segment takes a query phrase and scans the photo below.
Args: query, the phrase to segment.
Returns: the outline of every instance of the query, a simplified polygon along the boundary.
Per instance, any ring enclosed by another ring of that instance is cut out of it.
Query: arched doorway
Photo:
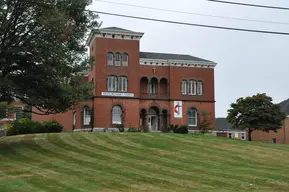
[[[148,112],[148,125],[149,131],[160,131],[160,120],[159,109],[156,107],[151,107]]]

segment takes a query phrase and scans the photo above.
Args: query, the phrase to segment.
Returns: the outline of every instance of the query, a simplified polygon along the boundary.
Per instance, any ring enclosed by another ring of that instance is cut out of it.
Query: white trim
[[[96,30],[92,30],[87,40],[86,44],[87,46],[91,46],[92,42],[94,41],[96,37],[103,38],[118,39],[129,40],[140,40],[144,34],[145,33],[140,32],[124,31],[109,29],[100,29]],[[103,36],[105,33],[105,37]],[[113,37],[114,34],[114,38]]]
[[[200,61],[182,60],[170,60],[154,59],[144,58],[140,58],[140,65],[157,66],[163,66],[180,67],[184,67],[201,68],[215,68],[217,64],[217,63],[206,61]]]

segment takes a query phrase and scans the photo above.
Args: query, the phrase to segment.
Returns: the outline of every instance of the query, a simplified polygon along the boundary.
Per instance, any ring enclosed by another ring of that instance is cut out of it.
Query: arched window
[[[109,66],[113,66],[114,61],[112,60],[114,60],[114,56],[113,53],[109,52],[107,55],[107,65]]]
[[[75,129],[76,125],[76,111],[74,111],[73,114],[73,129]]]
[[[184,95],[188,94],[187,93],[187,81],[185,80],[183,80],[181,86],[183,96]]]
[[[122,124],[122,110],[120,106],[114,106],[112,110],[112,124]]]
[[[118,80],[118,91],[123,92],[127,92],[128,88],[128,81],[127,77],[119,77]]]
[[[122,66],[123,66],[127,67],[128,65],[129,57],[127,53],[123,53],[122,56]]]
[[[188,94],[191,95],[196,95],[196,91],[197,85],[196,81],[192,80],[189,80],[188,83]]]
[[[190,108],[188,112],[188,125],[191,126],[197,126],[197,113],[196,109],[192,108]]]
[[[110,91],[117,91],[117,77],[115,76],[108,76],[107,83],[107,90]]]
[[[115,56],[114,65],[117,66],[121,66],[121,54],[120,53],[116,53]]]
[[[156,78],[152,78],[149,86],[149,93],[152,94],[156,94],[157,84],[158,84],[157,80],[158,81]]]
[[[202,81],[198,81],[197,92],[198,95],[203,95],[203,82]]]
[[[89,107],[87,106],[85,106],[83,110],[83,124],[86,125],[90,125],[91,117],[91,111]]]

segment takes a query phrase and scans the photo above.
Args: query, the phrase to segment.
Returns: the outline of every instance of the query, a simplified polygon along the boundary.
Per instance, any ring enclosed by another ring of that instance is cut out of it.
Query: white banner
[[[182,101],[174,101],[174,109],[173,107],[174,111],[174,117],[177,118],[182,118]]]
[[[132,93],[126,93],[112,92],[102,92],[102,96],[117,97],[134,97],[134,94]]]

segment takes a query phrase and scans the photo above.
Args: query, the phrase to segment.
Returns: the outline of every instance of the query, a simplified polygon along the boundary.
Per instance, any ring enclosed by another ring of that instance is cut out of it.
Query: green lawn
[[[144,191],[163,191],[167,192],[174,191],[204,191],[213,192],[220,191],[224,192],[241,191],[280,191],[289,192],[289,146],[252,142],[252,143],[199,135],[156,134],[138,133],[67,133],[63,134],[31,135],[11,137],[0,139],[0,192],[34,192],[49,191],[53,192],[62,191],[74,192],[99,191],[107,192],[112,191],[123,191],[127,192]]]

